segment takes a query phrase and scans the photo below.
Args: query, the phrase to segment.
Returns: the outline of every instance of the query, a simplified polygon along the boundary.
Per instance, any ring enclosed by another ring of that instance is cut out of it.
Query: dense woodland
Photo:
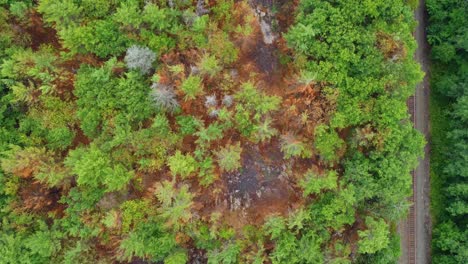
[[[413,58],[416,47],[412,34],[416,24],[413,18],[414,1],[394,0],[206,1],[174,0],[0,0],[0,156],[0,263],[299,263],[395,263],[401,254],[396,225],[410,207],[407,199],[412,193],[410,172],[416,165],[425,141],[409,121],[406,101],[424,75]],[[465,41],[453,39],[453,46],[440,48],[463,63]],[[461,101],[462,80],[455,79],[460,89],[453,88],[451,96]],[[441,229],[466,224],[455,219]],[[442,59],[441,69],[467,69],[453,65],[448,68]],[[462,159],[452,166],[466,166]],[[440,40],[453,37],[440,34]]]
[[[431,105],[432,137],[431,171],[432,185],[432,209],[434,217],[433,244],[433,263],[468,263],[468,257],[468,132],[468,2],[461,0],[451,0],[441,1],[431,0],[427,2],[429,14],[428,40],[432,47],[431,60],[432,60]]]

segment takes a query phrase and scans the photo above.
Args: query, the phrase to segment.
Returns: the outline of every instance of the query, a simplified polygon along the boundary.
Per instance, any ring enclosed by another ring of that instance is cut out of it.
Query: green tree
[[[150,215],[151,211],[151,203],[147,200],[128,200],[123,203],[120,207],[122,211],[122,222],[121,226],[123,234],[127,233],[131,230],[135,229],[137,225],[146,220],[147,215]]]
[[[174,235],[166,231],[161,223],[156,221],[151,221],[142,223],[126,237],[122,241],[120,245],[121,254],[118,258],[122,260],[131,261],[133,257],[145,258],[154,261],[160,261],[167,257],[175,250],[177,250],[177,245]]]
[[[68,49],[69,49],[72,54],[80,54],[93,53],[101,58],[106,58],[110,56],[120,56],[127,48],[129,40],[125,34],[122,34],[119,29],[117,24],[110,20],[95,20],[83,26],[66,27],[58,32],[63,41],[63,46]]]
[[[202,58],[198,65],[199,69],[200,69],[201,73],[208,75],[211,77],[213,77],[217,74],[222,70],[222,68],[219,61],[215,56],[211,55],[205,54]]]
[[[198,164],[194,157],[192,155],[188,154],[182,154],[178,149],[175,154],[168,158],[168,159],[167,163],[173,176],[180,175],[181,177],[185,179],[198,170]]]
[[[202,79],[198,76],[194,75],[190,75],[186,80],[184,80],[180,88],[181,88],[185,95],[184,99],[187,101],[188,100],[194,100],[195,98],[203,93]]]
[[[315,147],[321,156],[325,161],[331,161],[329,162],[335,161],[338,159],[337,155],[337,151],[342,147],[344,143],[342,139],[338,135],[335,131],[323,125],[318,125],[315,130],[315,141],[314,143]]]
[[[108,154],[99,149],[95,144],[93,144],[86,148],[78,148],[70,152],[65,161],[65,165],[69,168],[73,174],[77,176],[77,182],[78,186],[93,188],[104,188],[107,192],[119,190],[123,189],[133,177],[133,171],[131,171],[121,164],[113,161]]]
[[[159,212],[162,218],[166,221],[166,225],[176,230],[179,230],[186,224],[190,221],[192,217],[191,208],[193,204],[192,200],[194,196],[190,193],[188,185],[183,185],[176,189],[173,182],[165,181],[157,184],[155,194],[160,204]]]
[[[310,157],[312,153],[311,152],[310,148],[303,142],[291,133],[287,133],[287,134],[281,136],[281,150],[283,153],[285,158],[288,159],[292,157],[301,157],[303,158]]]
[[[78,97],[77,104],[78,108],[77,115],[81,123],[81,127],[84,133],[89,137],[94,137],[98,136],[100,131],[98,129],[102,123],[109,124],[108,120],[118,115],[127,120],[125,121],[135,124],[148,118],[154,110],[148,97],[149,91],[149,87],[145,84],[142,76],[136,72],[130,72],[119,78],[114,77],[113,70],[118,64],[115,58],[106,62],[102,68],[95,68],[88,66],[82,66],[78,72],[76,79],[74,94]]]
[[[389,228],[387,223],[382,219],[375,219],[371,217],[366,217],[365,221],[367,229],[363,231],[358,231],[359,236],[358,247],[359,252],[362,253],[372,254],[388,246],[389,242]]]
[[[196,141],[196,143],[202,148],[208,147],[207,146],[207,144],[215,140],[220,140],[223,136],[223,130],[221,126],[218,122],[215,122],[206,127],[203,126],[198,129],[200,130],[194,134],[199,137]]]
[[[313,170],[309,169],[304,176],[304,178],[300,181],[300,185],[304,190],[304,196],[312,194],[319,194],[323,190],[335,190],[337,187],[338,175],[336,171],[330,171],[326,172],[321,175]]]
[[[255,132],[254,136],[256,140],[256,141],[261,142],[267,141],[278,134],[278,130],[276,128],[272,127],[272,119],[267,117],[266,119],[259,123],[254,130]]]
[[[236,144],[230,144],[227,146],[220,149],[215,153],[217,158],[218,163],[222,170],[230,172],[239,169],[241,166],[241,161],[240,163],[242,149],[239,142]]]

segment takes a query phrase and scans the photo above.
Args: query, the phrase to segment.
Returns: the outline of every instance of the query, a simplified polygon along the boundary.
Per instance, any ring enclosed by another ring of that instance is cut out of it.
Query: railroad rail
[[[407,256],[408,257],[407,262],[409,264],[416,264],[416,240],[415,233],[416,219],[415,215],[416,209],[416,183],[415,172],[413,171],[411,172],[412,178],[412,185],[413,191],[412,195],[408,199],[411,204],[408,215],[407,219],[406,228],[407,238],[406,236],[408,249]],[[416,120],[415,115],[416,103],[415,96],[411,96],[407,101],[408,111],[410,115],[410,118],[412,122],[414,128],[416,125]]]

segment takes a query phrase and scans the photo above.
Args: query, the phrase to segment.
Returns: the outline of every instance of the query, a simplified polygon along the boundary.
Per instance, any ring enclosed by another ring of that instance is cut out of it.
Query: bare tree
[[[154,102],[157,107],[172,113],[179,107],[179,104],[177,100],[176,95],[172,87],[164,85],[158,83],[154,83],[151,87],[152,88],[151,95],[152,98]]]
[[[124,59],[128,68],[131,69],[138,69],[144,74],[149,73],[152,67],[152,63],[156,60],[156,55],[153,51],[146,47],[142,47],[134,45],[127,49],[126,55]]]

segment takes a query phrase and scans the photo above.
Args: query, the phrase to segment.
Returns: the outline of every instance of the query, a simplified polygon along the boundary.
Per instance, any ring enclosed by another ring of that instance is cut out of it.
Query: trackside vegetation
[[[466,16],[468,5],[465,1],[426,1],[429,13],[428,40],[432,47],[431,54],[432,63],[431,68],[431,118],[432,128],[431,181],[432,189],[431,194],[432,210],[434,221],[432,252],[434,263],[462,263],[468,261],[468,232],[467,228],[468,204],[468,185],[467,148],[468,144],[467,131],[468,125],[467,121],[468,57],[468,20]]]

